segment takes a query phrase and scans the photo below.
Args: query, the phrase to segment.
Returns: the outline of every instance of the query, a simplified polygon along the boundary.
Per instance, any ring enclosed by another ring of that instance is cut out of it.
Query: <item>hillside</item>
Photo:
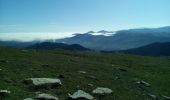
[[[150,56],[170,56],[170,42],[165,42],[167,43],[155,43],[140,47],[139,48],[131,49],[123,51],[123,52],[131,54],[145,55]]]
[[[79,89],[91,94],[96,98],[102,100],[155,100],[156,98],[161,100],[165,100],[165,96],[170,96],[170,77],[170,61],[164,58],[160,58],[139,56],[122,54],[106,54],[95,52],[81,52],[58,50],[32,50],[14,49],[10,48],[0,47],[0,83],[0,89],[4,89],[12,92],[7,96],[0,98],[0,100],[22,100],[25,98],[33,98],[37,93],[41,92],[51,94],[58,97],[60,100],[64,100],[68,97],[68,93],[72,94]],[[28,87],[28,85],[23,83],[25,78],[59,78],[63,85],[60,87],[53,89],[42,89],[38,90],[39,92]],[[112,89],[113,93],[102,96],[97,96],[92,94],[91,91],[97,87],[106,87]],[[150,86],[146,85],[145,83],[141,84],[138,83],[141,81],[147,82]]]
[[[43,43],[38,43],[31,45],[26,48],[31,49],[42,49],[46,50],[55,49],[61,49],[68,50],[83,51],[89,51],[90,49],[84,47],[78,44],[72,44],[70,45],[62,43],[47,42],[41,42]]]

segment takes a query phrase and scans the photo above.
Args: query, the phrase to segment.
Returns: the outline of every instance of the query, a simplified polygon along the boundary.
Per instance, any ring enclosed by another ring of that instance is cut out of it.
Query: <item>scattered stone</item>
[[[6,90],[0,90],[0,96],[2,96],[9,95],[11,92],[12,91]]]
[[[88,84],[88,86],[93,87],[95,85],[91,84]]]
[[[94,76],[84,76],[87,78],[94,79],[98,79]]]
[[[56,97],[49,94],[41,93],[43,94],[37,94],[39,95],[34,98],[37,100],[58,100],[60,99]]]
[[[167,100],[170,100],[170,97],[163,95],[161,96]]]
[[[91,92],[94,94],[102,95],[107,94],[111,94],[113,91],[111,89],[102,87],[98,87]]]
[[[157,100],[157,96],[152,94],[149,94],[148,92],[148,96],[149,96],[155,100]]]
[[[40,88],[55,88],[62,85],[61,81],[59,79],[47,78],[27,78],[29,79],[25,79],[24,82],[24,83],[29,84],[35,87]]]
[[[24,98],[26,99],[22,99],[25,100],[35,100],[32,98]]]
[[[94,97],[90,95],[90,94],[85,92],[81,90],[79,90],[72,95],[69,94],[69,100],[85,100],[83,99],[88,100],[92,100]]]
[[[138,84],[141,84],[148,87],[151,86],[150,84],[144,81],[137,81]]]
[[[86,74],[88,72],[82,71],[77,71],[82,74]]]
[[[44,65],[40,65],[43,67],[49,67],[49,64],[42,64]]]

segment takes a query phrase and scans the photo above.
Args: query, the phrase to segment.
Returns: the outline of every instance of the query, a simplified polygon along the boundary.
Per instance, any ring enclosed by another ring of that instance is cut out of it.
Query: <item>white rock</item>
[[[88,72],[82,71],[77,71],[82,74],[86,74]]]
[[[35,86],[49,85],[50,86],[57,85],[61,86],[59,85],[62,85],[61,81],[59,79],[47,78],[27,78],[29,79],[25,79],[25,82],[29,84],[31,84]]]
[[[108,88],[100,87],[98,87],[92,91],[93,94],[97,94],[101,95],[108,94],[112,93],[112,90]]]
[[[78,91],[74,93],[74,94],[69,96],[70,98],[75,100],[78,99],[83,99],[92,100],[94,97],[90,95],[90,94],[85,92],[81,90],[78,90]]]
[[[137,81],[138,84],[141,84],[148,87],[150,86],[150,84],[144,81]]]
[[[170,100],[170,97],[163,95],[162,96],[162,97],[168,100]]]
[[[11,91],[7,90],[0,90],[0,95],[6,95],[11,93]]]
[[[49,94],[41,93],[43,94],[39,94],[36,98],[35,96],[35,99],[42,100],[60,100],[58,98]]]

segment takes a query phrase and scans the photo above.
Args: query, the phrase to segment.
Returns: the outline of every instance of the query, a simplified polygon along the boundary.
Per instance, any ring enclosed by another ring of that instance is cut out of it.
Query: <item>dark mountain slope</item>
[[[151,44],[141,47],[133,49],[126,50],[122,52],[133,54],[143,55],[156,56],[170,56],[170,42],[165,42],[167,43],[155,43]]]
[[[41,42],[43,43],[38,43],[27,47],[27,48],[32,49],[48,49],[46,50],[51,49],[59,49],[72,50],[83,51],[87,51],[91,49],[89,49],[84,47],[78,44],[74,44],[70,45],[62,43],[58,43],[46,42]]]

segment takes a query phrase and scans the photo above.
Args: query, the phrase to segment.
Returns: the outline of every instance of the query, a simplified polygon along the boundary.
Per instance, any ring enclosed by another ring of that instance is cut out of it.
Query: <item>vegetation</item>
[[[102,100],[152,100],[153,98],[147,94],[156,95],[159,99],[163,99],[162,95],[170,96],[170,63],[168,59],[164,58],[140,56],[124,54],[117,54],[93,52],[80,52],[60,50],[37,50],[39,51],[31,50],[26,50],[10,48],[0,47],[0,69],[2,69],[0,72],[0,89],[6,89],[11,91],[10,95],[4,98],[0,98],[3,100],[22,100],[29,97],[35,97],[36,91],[29,89],[27,85],[23,84],[23,80],[26,78],[39,77],[54,78],[58,78],[58,76],[62,75],[65,77],[60,79],[64,85],[56,89],[49,89],[51,90],[43,89],[39,90],[40,92],[47,93],[51,94],[60,98],[60,100],[64,100],[68,97],[68,93],[72,93],[80,89],[81,89],[91,94],[92,90],[99,86],[109,88],[115,91],[111,94],[106,95],[100,98]],[[148,82],[152,86],[148,87],[135,83],[141,80]],[[79,73],[78,71],[86,71],[86,74]],[[91,78],[88,76],[95,76],[96,79]],[[92,84],[95,86],[90,86],[87,84]],[[50,66],[41,66],[47,64]],[[123,68],[125,70],[119,70]]]

